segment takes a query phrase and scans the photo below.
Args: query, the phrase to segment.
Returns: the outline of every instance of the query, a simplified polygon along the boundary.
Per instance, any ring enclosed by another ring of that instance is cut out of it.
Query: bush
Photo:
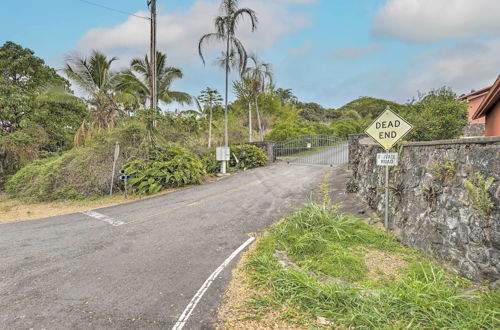
[[[120,154],[116,165],[119,169],[127,158],[133,157],[140,158],[145,156],[147,148],[144,147],[146,132],[144,127],[137,123],[131,123],[125,126],[117,128],[110,132],[103,132],[95,136],[88,146],[73,149],[58,156],[36,161],[18,171],[7,183],[6,190],[11,196],[34,202],[41,202],[58,200],[77,199],[104,195],[110,192],[111,177],[115,142],[120,142]],[[120,181],[115,179],[115,188],[119,189]]]
[[[266,165],[268,161],[268,157],[267,157],[262,149],[253,145],[245,144],[241,145],[235,145],[231,147],[231,159],[229,162],[229,166],[234,168],[241,169],[247,169],[259,167]],[[235,161],[233,154],[235,155],[239,162]]]
[[[231,146],[231,157],[228,163],[228,171],[239,169],[249,169],[264,166],[268,163],[268,158],[262,149],[253,145],[244,144],[242,145],[235,145]],[[216,160],[216,152],[211,152],[201,157],[206,172],[210,174],[217,174],[220,170],[220,162]],[[238,160],[237,163],[234,157],[235,155]]]
[[[191,184],[200,184],[204,175],[206,174],[203,164],[197,156],[188,150],[173,143],[169,143],[155,150],[150,158],[146,160],[136,159],[128,161],[123,167],[126,173],[133,177],[127,182],[132,192],[136,194],[153,194],[165,189],[173,187],[178,187]]]
[[[219,173],[220,169],[220,163],[216,160],[216,156],[215,152],[211,152],[207,154],[206,154],[201,157],[201,160],[205,169],[205,171],[209,174],[215,174]]]
[[[468,107],[464,102],[458,100],[456,94],[447,88],[444,87],[437,90],[433,90],[427,94],[420,95],[419,100],[411,102],[402,109],[402,116],[414,126],[413,130],[408,136],[408,140],[415,141],[426,141],[456,138],[462,136],[463,128],[467,125]]]

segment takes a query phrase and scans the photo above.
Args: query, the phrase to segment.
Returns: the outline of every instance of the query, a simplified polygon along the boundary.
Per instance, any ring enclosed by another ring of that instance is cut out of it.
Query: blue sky
[[[292,89],[301,100],[317,102],[327,107],[337,107],[359,96],[371,96],[404,102],[422,92],[446,85],[461,93],[489,85],[500,73],[500,0],[241,0],[241,5],[255,9],[260,19],[260,24],[256,33],[251,33],[245,22],[240,26],[239,34],[249,52],[256,52],[262,60],[272,63],[277,86]],[[121,59],[116,64],[116,70],[125,67],[133,57],[144,55],[148,48],[148,21],[88,4],[83,0],[25,0],[2,2],[0,14],[0,42],[13,41],[33,50],[50,65],[56,68],[63,68],[65,57],[71,54],[85,55],[94,48]],[[159,0],[159,49],[168,54],[170,63],[183,69],[185,78],[175,83],[174,88],[196,95],[206,86],[223,90],[223,72],[213,65],[213,59],[221,52],[215,47],[208,49],[207,67],[203,65],[197,56],[197,41],[203,34],[213,31],[212,21],[217,14],[218,0]],[[146,0],[88,0],[97,3],[139,16],[147,14]]]

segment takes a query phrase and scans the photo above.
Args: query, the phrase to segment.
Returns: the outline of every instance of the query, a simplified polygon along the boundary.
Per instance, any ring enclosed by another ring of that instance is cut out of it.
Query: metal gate
[[[274,147],[275,158],[293,164],[311,164],[337,166],[347,165],[348,161],[348,146],[347,139],[325,135],[307,135],[292,138],[278,143]]]

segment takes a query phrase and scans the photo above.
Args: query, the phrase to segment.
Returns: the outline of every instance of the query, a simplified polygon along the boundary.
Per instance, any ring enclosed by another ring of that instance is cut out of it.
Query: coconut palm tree
[[[268,63],[261,62],[256,55],[251,55],[250,58],[253,62],[253,66],[246,68],[244,76],[250,78],[252,88],[259,128],[259,133],[261,141],[263,141],[263,132],[259,108],[258,100],[259,96],[272,86],[273,80],[273,75],[271,65]]]
[[[88,95],[88,102],[90,106],[90,119],[82,123],[75,136],[75,145],[77,146],[83,143],[97,131],[105,128],[110,129],[114,127],[115,121],[118,115],[118,107],[115,99],[116,93],[116,86],[119,79],[119,75],[111,70],[111,65],[117,59],[114,57],[108,58],[101,52],[94,50],[88,58],[76,57],[72,57],[68,58],[64,71],[67,76],[71,80]]]
[[[149,59],[147,55],[143,58],[136,58],[131,61],[130,69],[123,72],[119,83],[117,87],[121,91],[135,96],[137,101],[141,106],[145,107],[150,96],[151,76]],[[174,80],[183,78],[183,72],[175,67],[167,66],[167,56],[158,51],[156,57],[156,65],[157,87],[158,99],[167,104],[174,102],[185,104],[192,104],[192,97],[187,93],[171,90],[171,86]],[[157,103],[154,108],[158,107]]]
[[[215,22],[215,26],[216,32],[206,34],[199,40],[198,49],[200,57],[205,65],[205,60],[203,54],[203,46],[211,41],[224,42],[224,48],[223,55],[225,58],[225,129],[224,143],[227,148],[228,144],[228,119],[227,115],[228,105],[228,97],[230,61],[232,59],[238,58],[239,68],[240,73],[245,71],[247,60],[247,53],[242,43],[236,36],[236,31],[238,24],[244,16],[249,17],[251,24],[252,32],[256,29],[258,20],[255,12],[251,9],[238,7],[238,0],[222,0],[220,7],[221,16],[216,17]],[[225,173],[225,162],[222,163],[222,172]]]

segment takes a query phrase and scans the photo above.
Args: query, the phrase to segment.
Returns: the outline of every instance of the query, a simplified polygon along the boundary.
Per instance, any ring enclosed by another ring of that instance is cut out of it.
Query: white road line
[[[81,213],[94,218],[108,223],[114,226],[119,226],[125,224],[124,222],[120,221],[100,213],[95,212],[93,211],[90,210],[86,211],[82,211],[78,213]]]
[[[173,330],[180,330],[183,328],[191,314],[201,299],[212,283],[226,266],[244,249],[256,239],[251,237],[229,256],[210,276],[196,293],[185,309],[176,323],[172,329]]]

